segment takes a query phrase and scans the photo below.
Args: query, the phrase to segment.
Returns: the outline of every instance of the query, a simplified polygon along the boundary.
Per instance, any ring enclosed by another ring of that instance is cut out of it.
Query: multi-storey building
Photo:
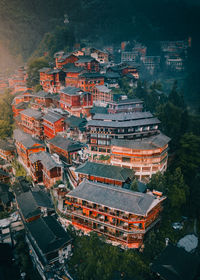
[[[73,87],[66,87],[60,91],[60,105],[62,109],[67,111],[70,115],[74,115],[75,116],[80,117],[81,113],[83,115],[89,115],[89,112],[93,105],[93,101],[92,94],[88,92],[86,92],[79,88]]]
[[[138,112],[142,112],[143,110],[143,101],[137,98],[132,98],[134,99],[122,99],[117,101],[113,101],[113,100],[108,103],[109,108],[108,109],[108,113],[114,114],[117,113],[123,113]]]
[[[13,141],[14,140],[5,139],[7,140],[0,139],[0,158],[9,162],[11,162],[13,159],[14,158],[16,149],[14,144]]]
[[[74,66],[74,64],[67,64],[63,70],[63,72],[65,72],[66,73],[65,82],[66,87],[70,86],[73,87],[78,87],[79,77],[79,75],[83,72],[83,68]]]
[[[99,50],[97,49],[92,48],[90,51],[91,55],[91,57],[95,58],[98,62],[103,64],[104,63],[108,63],[109,59],[109,55],[108,52]]]
[[[160,68],[160,64],[161,58],[160,56],[143,56],[145,57],[141,57],[141,61],[143,64],[145,70],[151,75],[155,74]]]
[[[46,139],[50,139],[56,136],[58,132],[60,132],[64,131],[65,127],[65,123],[64,121],[66,117],[65,115],[61,115],[61,114],[51,110],[47,110],[49,111],[43,116],[43,122],[44,136]]]
[[[82,150],[81,149],[85,146],[82,143],[73,141],[65,138],[59,135],[48,141],[50,152],[51,154],[56,153],[61,159],[62,160],[68,164],[70,164],[73,162],[71,161],[76,161],[79,156],[78,152]]]
[[[63,268],[63,263],[71,256],[72,246],[71,247],[72,240],[71,236],[65,231],[57,220],[55,216],[51,215],[52,216],[45,216],[41,217],[36,220],[29,223],[25,224],[26,236],[26,241],[29,247],[30,251],[30,255],[33,262],[40,275],[43,280],[54,279],[61,279],[60,274],[62,275],[62,279],[69,279],[66,274]]]
[[[56,182],[61,180],[63,179],[63,175],[62,168],[61,164],[57,163],[49,153],[43,151],[43,152],[38,153],[34,153],[30,155],[29,154],[30,167],[31,175],[34,182],[42,182],[46,188],[51,188]]]
[[[74,62],[75,66],[84,68],[86,70],[89,72],[99,72],[99,62],[97,60],[90,56],[80,56],[77,61]]]
[[[162,172],[166,171],[167,167],[168,153],[168,145],[170,138],[162,134],[158,134],[153,136],[152,136],[135,140],[115,139],[111,139],[111,150],[110,157],[111,155],[110,163],[118,166],[125,167],[133,169],[135,173],[135,177],[141,181],[147,182],[150,177],[158,171]]]
[[[98,73],[82,73],[84,74],[80,74],[79,77],[78,85],[82,90],[92,92],[94,86],[99,85],[104,85],[104,76],[102,74]]]
[[[97,85],[93,87],[93,101],[95,105],[106,106],[109,102],[113,101],[113,94],[111,89],[104,85]]]
[[[65,68],[67,64],[69,64],[74,63],[79,60],[79,57],[73,54],[65,54],[62,52],[57,54],[55,58],[56,68],[59,69]]]
[[[92,182],[85,180],[78,187],[71,191],[66,195],[65,208],[66,217],[69,222],[77,228],[85,232],[89,232],[93,231],[103,235],[108,239],[127,248],[139,248],[143,243],[144,234],[149,230],[160,220],[159,215],[162,209],[161,203],[166,197],[157,197],[152,194],[146,194],[135,192],[121,188]]]
[[[18,129],[17,128],[14,132],[15,145],[17,150],[18,155],[20,159],[26,167],[30,167],[29,155],[33,153],[37,153],[46,150],[45,145],[39,140],[32,137],[30,136],[32,135],[27,134],[22,131]]]
[[[39,70],[40,74],[40,85],[44,88],[42,89],[46,92],[56,93],[59,92],[60,89],[63,85],[64,87],[65,77],[65,73],[59,69],[43,68]]]
[[[106,184],[115,185],[121,187],[122,187],[126,184],[130,184],[134,177],[134,173],[132,169],[117,166],[109,165],[87,161],[74,170],[77,175],[78,183],[82,182],[85,179],[90,180],[88,181],[98,182]]]
[[[40,111],[35,110],[28,108],[20,112],[20,120],[18,124],[23,130],[26,133],[30,134],[35,137],[37,137],[41,139],[43,139],[43,132],[42,119],[42,115]]]

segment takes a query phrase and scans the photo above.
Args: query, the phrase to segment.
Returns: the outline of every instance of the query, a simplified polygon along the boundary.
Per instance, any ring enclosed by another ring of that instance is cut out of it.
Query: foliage
[[[27,86],[29,87],[33,87],[37,86],[38,88],[39,82],[39,70],[43,68],[44,67],[49,67],[49,64],[46,58],[44,57],[38,57],[40,58],[31,59],[28,64],[27,75],[28,73]]]
[[[6,139],[5,138],[11,137],[12,133],[13,125],[13,117],[11,103],[13,99],[13,97],[10,93],[10,90],[5,90],[3,94],[0,98],[0,138]]]
[[[5,211],[0,211],[0,219],[4,219],[9,217],[9,213]]]
[[[131,182],[130,189],[134,191],[138,191],[138,183],[137,179],[135,179]]]
[[[17,177],[21,177],[19,176],[25,177],[27,175],[26,171],[22,165],[23,164],[20,164],[17,160],[13,160],[12,165],[15,170],[15,176]]]

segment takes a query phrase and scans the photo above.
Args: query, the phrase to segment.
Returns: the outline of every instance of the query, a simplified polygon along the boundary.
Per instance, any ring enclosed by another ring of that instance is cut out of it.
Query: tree
[[[130,189],[134,191],[138,191],[138,183],[137,179],[134,179],[131,184],[130,187]]]
[[[45,57],[38,57],[40,58],[35,58],[30,60],[28,64],[27,75],[28,73],[27,86],[30,87],[36,87],[34,86],[39,85],[39,78],[40,80],[39,74],[39,70],[45,67],[49,67],[49,64]]]
[[[169,95],[169,102],[170,102],[176,106],[183,109],[185,108],[185,105],[183,96],[179,93],[178,92],[178,86],[177,81],[174,81],[174,83],[171,91]]]

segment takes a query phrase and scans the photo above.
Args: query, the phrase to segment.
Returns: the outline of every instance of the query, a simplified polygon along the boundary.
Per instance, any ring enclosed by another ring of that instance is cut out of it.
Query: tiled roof
[[[7,140],[0,139],[0,149],[7,151],[14,151],[15,150],[15,146],[13,142],[13,139],[11,143],[8,138]]]
[[[42,117],[42,113],[40,111],[34,110],[30,108],[28,108],[24,110],[19,113],[29,117],[36,119],[41,119]]]
[[[82,91],[84,90],[79,89],[81,88],[71,87],[65,87],[65,88],[60,90],[60,92],[68,95],[79,95],[84,92]]]
[[[40,146],[44,146],[44,143],[41,141],[32,137],[31,136],[31,135],[25,133],[19,129],[15,129],[13,135],[14,139],[19,142],[22,143],[25,148],[30,148],[37,144],[40,144]]]
[[[158,124],[161,122],[156,118],[150,118],[148,119],[142,119],[126,121],[110,121],[96,120],[92,120],[88,121],[87,126],[91,126],[106,127],[120,128],[133,127],[139,126],[150,125]]]
[[[112,91],[112,90],[107,87],[104,85],[98,85],[100,86],[95,86],[95,88],[101,92],[108,93]]]
[[[128,168],[118,167],[120,166],[109,165],[92,162],[87,161],[87,162],[80,166],[75,170],[77,173],[86,174],[99,177],[111,179],[120,181],[125,182],[129,177],[130,179],[134,177],[134,171]]]
[[[135,120],[151,118],[154,116],[149,112],[134,112],[132,113],[126,113],[108,114],[96,114],[93,116],[93,120],[100,120],[121,121],[119,122],[124,121]]]
[[[74,62],[77,63],[87,63],[92,61],[95,60],[93,57],[89,56],[80,56],[78,61]]]
[[[82,118],[78,117],[71,115],[73,116],[68,117],[65,121],[65,123],[69,125],[70,128],[75,128],[84,129],[86,125],[87,121],[86,118]]]
[[[78,198],[97,204],[101,205],[118,210],[142,216],[146,216],[150,210],[158,204],[161,200],[152,195],[136,192],[129,190],[113,186],[103,184],[99,183],[90,182],[85,179],[78,187],[68,193],[67,196]]]
[[[64,117],[60,114],[56,112],[51,111],[47,111],[49,112],[47,113],[43,116],[43,120],[45,120],[51,123],[55,123],[56,122],[62,118]]]
[[[33,163],[34,163],[38,161],[41,161],[42,165],[46,168],[44,169],[50,170],[56,167],[60,167],[61,166],[57,163],[55,161],[49,153],[42,151],[43,152],[35,153],[31,154],[29,157],[29,158],[32,164]]]
[[[119,105],[124,104],[122,105],[129,104],[141,104],[145,103],[141,100],[137,98],[133,98],[135,99],[127,99],[115,101],[111,102],[113,101],[110,101],[109,104],[117,104]]]
[[[92,73],[84,73],[79,75],[79,77],[83,78],[81,77],[86,78],[101,78],[105,76],[100,73],[94,72],[95,73],[90,72]]]
[[[154,136],[152,136],[145,138],[133,140],[119,139],[111,139],[111,146],[124,147],[124,148],[135,149],[143,149],[145,150],[159,148],[163,147],[170,142],[170,138],[165,135],[161,133]]]
[[[62,227],[59,223],[54,216],[45,216],[47,217],[42,217],[36,220],[26,224],[26,228],[27,227],[30,234],[31,234],[40,250],[41,250],[43,254],[47,254],[54,251],[61,249],[63,246],[71,241],[71,237],[70,236]]]
[[[80,149],[85,146],[83,144],[79,142],[75,142],[71,140],[65,138],[59,135],[56,136],[50,140],[49,139],[49,143],[57,147],[58,147],[63,150],[69,152],[80,150]]]

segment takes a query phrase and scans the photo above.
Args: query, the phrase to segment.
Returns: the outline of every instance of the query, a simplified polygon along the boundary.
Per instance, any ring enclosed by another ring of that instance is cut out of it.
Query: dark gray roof
[[[67,73],[68,72],[79,73],[84,70],[83,69],[82,67],[78,67],[76,66],[72,63],[67,63],[69,64],[66,64],[62,70],[62,71]]]
[[[63,150],[66,151],[70,152],[80,150],[84,145],[84,144],[70,140],[59,135],[56,136],[50,140],[49,139],[49,143],[57,147],[58,147]]]
[[[69,127],[73,129],[74,128],[79,128],[81,130],[85,130],[85,127],[87,122],[86,118],[82,118],[78,117],[71,115],[73,116],[68,117],[65,121],[65,123],[69,125]]]
[[[162,279],[171,280],[194,280],[198,278],[197,276],[199,272],[199,268],[200,262],[199,257],[193,254],[186,252],[183,248],[179,248],[175,246],[170,244],[164,250],[161,254],[153,263],[151,267],[152,271],[159,274],[160,275]]]
[[[19,142],[22,143],[25,148],[30,148],[37,144],[40,144],[40,146],[44,146],[44,143],[41,141],[32,137],[31,136],[31,135],[25,133],[19,129],[15,129],[13,135],[14,139]]]
[[[45,72],[45,73],[49,71],[51,68],[48,67],[44,67],[38,70],[40,72]]]
[[[55,123],[56,122],[62,118],[64,117],[60,114],[56,112],[50,111],[49,111],[43,116],[43,120],[45,120],[51,123]]]
[[[93,57],[89,56],[80,56],[78,61],[74,62],[77,63],[87,63],[92,61],[95,60]]]
[[[122,105],[129,104],[136,104],[141,103],[139,104],[145,103],[143,101],[137,98],[132,98],[134,99],[126,99],[122,100],[114,101],[109,102],[109,104],[117,104],[119,105],[124,104]]]
[[[94,176],[116,180],[124,182],[129,178],[133,178],[134,176],[134,171],[128,168],[118,167],[120,166],[109,165],[92,162],[87,161],[87,162],[80,166],[74,171],[78,172],[76,173],[87,174]]]
[[[83,93],[83,90],[79,88],[73,87],[65,87],[65,88],[60,90],[60,92],[68,95],[79,95]]]
[[[111,146],[115,146],[133,149],[143,149],[145,150],[159,148],[163,147],[170,142],[170,138],[165,135],[161,133],[159,133],[159,134],[145,138],[132,140],[120,139],[111,139]]]
[[[119,79],[120,78],[120,74],[116,72],[108,72],[105,74],[105,78],[110,79]]]
[[[50,170],[56,167],[60,167],[61,166],[57,163],[55,161],[49,153],[42,151],[43,152],[35,153],[31,154],[29,157],[30,161],[32,162],[30,163],[36,163],[34,162],[40,161],[44,167],[48,170]]]
[[[105,107],[93,106],[93,107],[90,111],[91,114],[95,114],[99,113],[102,114],[106,114],[108,111],[109,110]]]
[[[21,212],[25,219],[30,218],[38,215],[41,214],[40,206],[41,207],[50,209],[54,209],[54,207],[49,197],[45,192],[40,190],[35,190],[37,191],[29,191],[21,193],[15,197],[19,206]]]
[[[89,78],[101,78],[105,76],[100,73],[95,72],[91,72],[89,73],[84,73],[79,75],[79,77],[87,78],[91,79]]]
[[[18,109],[27,109],[29,104],[26,102],[20,102],[20,103],[15,105],[15,108]]]
[[[44,98],[50,97],[50,94],[48,92],[42,91],[38,91],[40,92],[35,92],[33,93],[33,97],[37,97]]]
[[[27,116],[30,117],[31,117],[35,119],[41,119],[42,117],[42,113],[40,111],[34,110],[30,108],[28,108],[24,110],[19,113]]]
[[[59,250],[61,248],[72,240],[70,236],[62,227],[59,223],[54,216],[47,216],[45,217],[40,217],[40,218],[36,220],[26,224],[26,228],[27,227],[29,232],[34,239],[37,245],[43,253],[43,254],[47,254],[53,251]]]
[[[146,216],[150,210],[158,204],[161,200],[150,194],[145,194],[113,186],[103,184],[99,183],[89,182],[91,181],[84,180],[77,188],[69,192],[67,196],[78,198],[91,202],[109,207],[118,210],[135,214],[143,216]]]
[[[92,120],[88,121],[87,126],[107,127],[119,128],[132,127],[140,126],[151,125],[158,124],[161,122],[156,118],[151,118],[147,119],[142,119],[126,121],[110,121],[96,120]]]
[[[126,113],[108,114],[96,114],[93,116],[93,120],[102,120],[109,121],[107,120],[114,121],[124,121],[135,120],[151,118],[154,116],[149,112],[133,112],[131,113]]]

